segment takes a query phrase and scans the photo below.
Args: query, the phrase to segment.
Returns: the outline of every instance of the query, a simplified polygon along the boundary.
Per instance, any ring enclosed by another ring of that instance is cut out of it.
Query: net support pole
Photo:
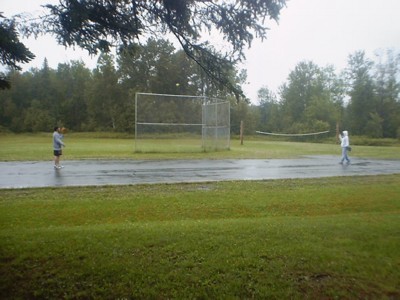
[[[135,93],[135,147],[134,151],[136,152],[137,148],[137,103],[138,93]]]
[[[215,134],[214,144],[214,148],[216,148],[218,139],[218,103],[216,103],[215,106]]]
[[[240,140],[242,146],[243,144],[243,119],[240,123]]]

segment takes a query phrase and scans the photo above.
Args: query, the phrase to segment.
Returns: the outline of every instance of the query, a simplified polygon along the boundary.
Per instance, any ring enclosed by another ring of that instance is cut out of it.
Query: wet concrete
[[[98,160],[63,161],[65,168],[58,170],[54,170],[52,162],[0,162],[0,188],[52,187],[63,186],[119,185],[152,183],[202,182],[211,181],[279,179],[288,178],[309,178],[341,176],[392,174],[400,173],[400,160],[378,160],[353,158],[351,165],[339,165],[337,156],[307,156],[299,159],[271,159],[211,160],[162,160],[158,161]]]

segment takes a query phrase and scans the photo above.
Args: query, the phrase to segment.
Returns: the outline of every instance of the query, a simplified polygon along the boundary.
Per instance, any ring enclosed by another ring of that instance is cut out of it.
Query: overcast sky
[[[245,93],[253,103],[257,103],[257,91],[264,86],[275,92],[281,84],[285,82],[289,73],[300,62],[304,60],[310,60],[322,67],[332,63],[339,72],[347,65],[348,56],[358,50],[365,50],[368,58],[374,58],[374,51],[381,49],[393,49],[400,52],[400,0],[289,0],[286,7],[281,12],[279,24],[268,23],[270,30],[267,40],[262,41],[254,41],[252,46],[246,53],[247,60],[241,68],[247,68],[248,82],[244,87]],[[43,37],[38,40],[29,40],[26,44],[37,58],[27,65],[23,66],[25,71],[31,67],[40,67],[46,57],[51,67],[56,68],[59,63],[77,59],[83,59],[89,68],[95,68],[97,58],[89,59],[84,51],[69,49],[57,45],[53,37]],[[58,1],[54,0],[0,0],[0,10],[8,17],[17,13],[33,11],[40,9],[40,4]]]

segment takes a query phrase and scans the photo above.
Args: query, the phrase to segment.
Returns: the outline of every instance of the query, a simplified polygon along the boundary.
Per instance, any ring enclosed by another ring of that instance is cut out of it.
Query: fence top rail
[[[209,103],[212,104],[220,104],[229,102],[229,101],[222,99],[213,97],[203,96],[187,95],[183,95],[165,94],[149,93],[139,92],[134,93],[137,95],[162,96],[165,97],[175,97],[188,98],[192,98],[203,99],[203,101],[208,100],[210,100],[216,102],[218,103]]]
[[[151,125],[168,126],[202,126],[205,124],[197,123],[157,123],[141,122],[137,122],[138,125]]]
[[[165,94],[148,93],[137,92],[136,95],[149,95],[158,96],[173,97],[177,97],[194,98],[207,98],[206,96],[202,96],[186,95],[181,95]]]

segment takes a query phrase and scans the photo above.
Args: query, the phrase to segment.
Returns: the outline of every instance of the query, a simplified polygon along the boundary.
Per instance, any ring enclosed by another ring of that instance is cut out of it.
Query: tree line
[[[337,126],[342,130],[348,130],[354,135],[359,135],[377,138],[400,138],[400,132],[400,55],[388,50],[377,54],[377,63],[368,58],[363,50],[349,55],[347,67],[338,75],[332,66],[320,67],[312,62],[306,61],[298,63],[290,73],[286,82],[281,86],[278,97],[265,88],[260,89],[258,95],[261,104],[255,109],[259,114],[259,127],[265,131],[303,133],[329,130],[335,133]]]
[[[42,67],[24,72],[17,70],[8,71],[7,76],[11,82],[11,89],[0,91],[0,131],[25,132],[49,131],[56,125],[62,125],[74,131],[103,131],[134,132],[134,96],[136,92],[191,95],[200,95],[228,99],[231,103],[231,134],[239,134],[240,121],[244,121],[246,134],[253,134],[256,130],[280,133],[305,133],[329,130],[334,133],[337,125],[355,135],[390,138],[400,137],[400,85],[399,78],[400,56],[391,51],[381,52],[376,62],[368,58],[362,50],[349,55],[347,68],[338,75],[332,66],[321,67],[310,61],[298,62],[276,94],[265,86],[258,91],[258,104],[252,104],[248,101],[238,101],[234,92],[210,79],[201,67],[188,57],[183,50],[177,50],[169,41],[149,39],[145,45],[134,44],[121,48],[115,56],[108,54],[101,54],[95,69],[89,70],[81,60],[61,64],[55,69],[50,68],[45,60]],[[224,76],[228,76],[230,81],[240,86],[247,80],[245,71],[236,69],[234,64],[226,64],[224,68]]]
[[[65,126],[74,131],[105,131],[134,132],[134,96],[136,92],[158,93],[165,94],[210,95],[217,97],[225,97],[232,94],[224,86],[212,81],[194,61],[189,59],[182,50],[177,51],[169,41],[149,39],[146,44],[142,46],[135,44],[120,49],[115,57],[105,53],[100,55],[95,70],[89,70],[82,61],[59,64],[57,69],[51,69],[46,60],[40,69],[32,69],[23,73],[17,70],[10,70],[7,75],[11,83],[11,89],[0,91],[0,126],[4,129],[16,132],[26,132],[47,131],[56,124]],[[239,75],[232,65],[225,67],[234,81],[239,79]]]

